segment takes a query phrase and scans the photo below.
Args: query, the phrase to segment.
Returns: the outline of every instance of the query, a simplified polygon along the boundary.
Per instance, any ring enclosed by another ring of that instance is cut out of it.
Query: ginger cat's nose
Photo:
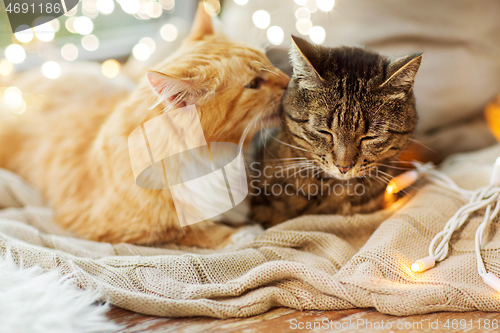
[[[275,67],[274,72],[276,75],[277,73],[276,81],[276,85],[282,88],[282,89],[286,89],[288,85],[290,78],[290,77],[279,69]]]

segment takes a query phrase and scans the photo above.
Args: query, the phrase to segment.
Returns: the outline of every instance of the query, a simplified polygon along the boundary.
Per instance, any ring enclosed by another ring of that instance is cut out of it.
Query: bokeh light
[[[51,25],[54,30],[54,32],[58,32],[60,29],[60,23],[58,19],[53,19],[46,23],[50,25]]]
[[[304,22],[309,21],[311,17],[311,13],[310,12],[307,8],[301,7],[302,8],[298,8],[295,12],[295,15],[296,19],[300,22]]]
[[[72,33],[76,33],[76,31],[74,27],[74,22],[75,22],[77,18],[75,17],[69,17],[65,22],[65,26],[68,31]]]
[[[145,10],[146,14],[150,16],[152,18],[157,18],[161,16],[163,12],[163,8],[162,7],[159,3],[155,2],[149,2],[145,4]]]
[[[235,3],[241,6],[243,6],[247,4],[248,2],[248,0],[233,0]]]
[[[161,36],[165,41],[170,42],[174,41],[177,37],[178,33],[177,28],[172,24],[166,24],[161,28],[160,33]]]
[[[318,44],[322,44],[325,41],[326,35],[325,29],[323,27],[319,26],[314,26],[310,29],[309,34],[309,36],[314,43],[320,45]]]
[[[299,33],[303,35],[308,35],[310,31],[310,30],[313,26],[312,22],[310,20],[308,21],[303,22],[301,21],[297,21],[296,24],[296,28]]]
[[[140,2],[137,0],[122,0],[120,3],[121,7],[123,11],[129,14],[135,14],[139,11],[140,7]]]
[[[77,59],[78,55],[78,49],[76,45],[69,43],[67,44],[65,44],[61,49],[61,55],[63,58],[64,59],[68,61],[73,61]]]
[[[268,40],[273,44],[278,45],[282,44],[284,37],[284,32],[282,28],[278,26],[272,26],[268,28],[267,33]]]
[[[120,70],[120,66],[119,62],[113,59],[111,59],[102,63],[101,68],[101,70],[104,76],[108,78],[113,78],[117,76]]]
[[[55,31],[51,24],[45,23],[44,24],[38,25],[33,28],[36,37],[41,41],[45,42],[49,42],[53,40],[55,36]]]
[[[99,13],[99,12],[96,5],[96,0],[83,0],[82,3],[82,13],[87,17],[91,19],[93,19],[97,17]]]
[[[24,61],[26,57],[26,53],[23,47],[17,44],[10,44],[5,50],[5,57],[11,62],[15,64],[18,64]]]
[[[21,25],[16,29],[15,36],[16,38],[19,42],[26,43],[30,42],[33,39],[34,35],[33,30],[27,25]]]
[[[21,106],[23,101],[22,96],[22,92],[16,87],[11,86],[13,87],[8,87],[4,92],[3,101],[6,106],[10,109],[13,110],[17,109]]]
[[[254,12],[252,16],[253,23],[259,28],[261,29],[265,29],[269,26],[270,22],[270,16],[268,12],[264,10],[259,10],[255,12]]]
[[[156,49],[156,45],[155,41],[151,38],[147,37],[140,39],[139,43],[147,45],[150,50],[150,53],[154,53]]]
[[[98,38],[94,35],[87,35],[82,38],[81,43],[83,48],[88,51],[93,51],[97,50],[99,46],[99,42]]]
[[[0,75],[5,76],[7,76],[11,74],[13,70],[14,67],[12,62],[8,61],[10,60],[5,60],[0,61]]]
[[[205,9],[207,13],[211,15],[215,15],[219,14],[221,7],[220,9],[220,4],[219,0],[203,0],[204,6]]]
[[[150,49],[147,45],[142,43],[139,43],[135,45],[132,51],[133,55],[137,60],[142,61],[148,60],[151,54]]]
[[[308,0],[305,6],[311,13],[315,13],[317,11],[318,7],[316,1],[317,0]]]
[[[56,79],[60,77],[62,72],[61,68],[59,64],[53,61],[47,61],[42,65],[41,69],[44,76],[50,79]]]
[[[73,28],[74,28],[76,32],[82,35],[89,35],[93,30],[93,23],[91,19],[85,16],[82,16],[82,17],[75,18],[77,19],[73,22]]]
[[[304,6],[307,2],[307,0],[294,0],[294,1],[297,5]]]
[[[107,15],[111,14],[113,12],[115,8],[114,1],[112,0],[97,0],[96,5],[97,10],[101,13]]]
[[[316,0],[318,8],[323,11],[327,12],[332,10],[335,5],[335,0]]]
[[[161,5],[164,10],[169,11],[173,9],[174,9],[175,5],[175,0],[159,0],[160,5]]]

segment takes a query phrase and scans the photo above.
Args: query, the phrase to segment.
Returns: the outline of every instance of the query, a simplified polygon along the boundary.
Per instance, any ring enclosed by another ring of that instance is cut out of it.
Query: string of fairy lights
[[[62,29],[79,37],[79,43],[72,42],[59,46],[58,52],[62,61],[71,62],[79,60],[81,48],[89,52],[97,51],[102,45],[100,40],[94,33],[94,20],[100,15],[106,16],[120,10],[140,20],[147,20],[161,17],[165,13],[173,13],[176,5],[175,0],[82,0],[78,5],[63,15],[46,23],[30,28],[26,26],[24,30],[15,32],[11,44],[5,48],[3,60],[0,52],[0,77],[7,77],[16,73],[16,66],[26,61],[28,53],[39,53],[38,45],[46,43],[53,43],[57,33]],[[326,35],[325,28],[312,24],[312,17],[317,11],[328,12],[335,7],[335,0],[288,0],[296,5],[293,8],[296,21],[295,27],[298,33],[309,37],[313,43],[320,44],[324,42]],[[279,45],[283,43],[285,34],[283,28],[277,25],[271,25],[272,17],[270,13],[261,9],[252,13],[252,21],[256,28],[265,30],[269,42],[274,45]],[[23,113],[26,109],[26,102],[21,91],[15,87],[2,88],[3,96],[0,102],[14,113]],[[155,40],[150,37],[145,37],[132,47],[131,53],[133,57],[139,61],[147,61],[157,49]],[[58,79],[62,74],[61,60],[46,60],[39,66],[43,75],[50,79]],[[107,59],[101,63],[102,74],[106,77],[111,79],[117,76],[121,70],[121,64],[115,59]],[[171,23],[166,23],[160,27],[159,34],[165,42],[174,42],[177,38],[179,33],[177,25]],[[212,15],[218,15],[221,9],[219,0],[203,0],[205,10]],[[250,0],[232,0],[235,4],[243,7],[247,5]]]

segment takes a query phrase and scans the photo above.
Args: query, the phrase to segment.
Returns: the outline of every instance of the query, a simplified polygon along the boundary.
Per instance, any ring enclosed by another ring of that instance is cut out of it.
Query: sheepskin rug
[[[6,258],[0,257],[0,332],[5,333],[66,333],[115,332],[120,329],[120,326],[110,321],[104,314],[109,310],[109,305],[99,302],[100,295],[95,291],[91,291],[78,289],[69,277],[61,277],[58,271],[44,272],[42,268],[38,266],[26,268],[18,267],[8,252]]]

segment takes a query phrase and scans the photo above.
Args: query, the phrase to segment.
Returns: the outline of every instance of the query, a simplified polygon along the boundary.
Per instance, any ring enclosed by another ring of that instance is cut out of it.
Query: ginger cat
[[[286,75],[272,65],[262,52],[230,41],[223,35],[214,33],[210,17],[200,5],[190,34],[178,51],[151,70],[132,93],[115,87],[106,88],[101,79],[92,79],[90,74],[78,75],[67,74],[54,81],[34,77],[32,72],[12,83],[24,92],[30,89],[48,97],[38,112],[28,109],[24,115],[15,115],[14,121],[0,121],[0,167],[12,170],[39,189],[55,211],[55,221],[80,236],[88,239],[113,243],[124,242],[147,244],[167,242],[211,248],[225,245],[234,229],[208,220],[181,229],[169,190],[153,190],[140,188],[134,182],[128,148],[128,136],[136,127],[168,110],[195,104],[207,142],[227,142],[238,143],[247,126],[257,117],[264,119],[274,119],[289,79]],[[259,129],[251,129],[249,138]]]

